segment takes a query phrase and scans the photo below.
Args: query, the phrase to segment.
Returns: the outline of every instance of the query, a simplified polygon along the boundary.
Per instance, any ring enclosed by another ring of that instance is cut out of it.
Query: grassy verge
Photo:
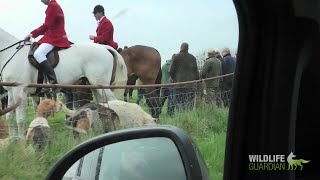
[[[42,152],[35,152],[32,148],[27,146],[24,142],[16,142],[10,143],[10,145],[0,149],[0,180],[32,180],[43,179],[49,170],[57,160],[73,147],[79,143],[89,138],[90,137],[84,137],[80,140],[73,139],[72,134],[69,130],[65,128],[64,113],[60,112],[53,117],[48,118],[51,128],[55,134],[55,139],[49,143],[47,147]],[[222,179],[224,156],[224,151],[226,135],[226,129],[228,109],[206,108],[190,112],[178,113],[175,114],[174,118],[168,118],[166,112],[166,107],[164,107],[161,117],[161,124],[172,125],[179,127],[186,131],[196,142],[207,164],[211,179]],[[27,122],[30,122],[34,117],[34,112],[29,109],[27,117]]]

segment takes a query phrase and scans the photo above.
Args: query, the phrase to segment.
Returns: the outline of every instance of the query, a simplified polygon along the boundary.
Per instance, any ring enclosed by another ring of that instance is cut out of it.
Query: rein
[[[16,54],[17,52],[25,46],[25,44],[21,45],[22,42],[24,42],[24,40],[21,40],[16,43],[1,50],[0,51],[1,52],[5,51],[5,50],[9,49],[14,46],[18,44],[20,45],[15,49],[17,49],[15,53],[9,58],[2,68],[0,72],[0,81],[2,81],[2,73],[4,69],[6,66]],[[31,45],[29,44],[28,44],[26,45]]]
[[[20,47],[20,43],[24,41],[25,40],[21,40],[16,43],[1,50],[0,51],[1,52],[2,52],[18,44],[19,44]],[[18,46],[17,50],[19,48]]]

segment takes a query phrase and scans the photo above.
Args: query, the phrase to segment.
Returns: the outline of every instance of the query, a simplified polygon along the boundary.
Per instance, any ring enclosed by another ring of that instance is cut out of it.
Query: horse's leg
[[[21,90],[17,90],[13,92],[14,96],[14,100],[16,104],[18,102],[18,98],[21,98],[21,104],[17,107],[16,112],[16,117],[18,128],[18,136],[19,138],[23,138],[24,137],[25,129],[26,110],[27,102],[27,94]]]
[[[1,100],[1,104],[3,110],[4,109],[7,107],[8,98],[7,97],[3,97]]]
[[[126,88],[124,92],[124,101],[127,102],[127,100],[128,88]],[[127,85],[128,85],[128,84],[127,83]]]
[[[57,93],[55,93],[53,98],[56,103],[57,101],[57,97],[58,97]]]
[[[53,95],[52,93],[46,93],[45,95],[45,99],[52,99]]]
[[[89,89],[79,89],[77,93],[78,102],[78,106],[76,107],[81,107],[88,103],[90,103],[91,100],[93,100],[91,90]]]
[[[37,108],[37,107],[40,102],[40,97],[39,97],[35,95],[33,96],[32,97],[33,108],[35,112]]]
[[[13,120],[13,111],[11,111],[6,114],[6,119],[9,133],[9,137],[17,136],[16,135],[15,128]],[[8,106],[13,106],[14,104],[13,94],[12,90],[9,90],[8,93]]]
[[[66,107],[69,109],[73,109],[73,105],[74,97],[71,89],[67,89],[64,91],[65,103]],[[65,119],[66,120],[70,117],[66,114]],[[68,124],[66,125],[71,125],[70,122],[65,122]]]
[[[133,92],[133,88],[130,88],[129,91],[129,98],[132,99],[133,97],[132,98]]]
[[[116,98],[110,89],[92,89],[92,92],[96,99],[96,102],[99,103],[104,103],[111,100],[116,100]]]
[[[152,117],[155,118],[159,118],[160,114],[161,114],[162,106],[162,99],[160,96],[161,92],[161,88],[159,87],[155,88],[146,88],[144,98],[145,96],[146,102],[146,103],[150,112]],[[155,81],[149,80],[145,80],[144,78],[143,83],[144,84],[153,84],[154,82]]]
[[[8,103],[8,95],[4,97],[1,99],[1,108],[4,109],[7,107]],[[0,95],[4,95],[4,93],[8,92],[2,87],[0,87]]]
[[[75,106],[76,108],[81,107],[88,103],[90,103],[91,100],[93,100],[91,89],[80,88],[76,88],[78,89],[75,89],[75,93],[74,93],[76,97],[75,99],[74,97],[74,102],[76,98],[77,99],[76,104],[77,102],[77,106]],[[89,84],[88,79],[86,78],[82,78],[80,79],[78,84],[81,85],[85,85]]]
[[[76,108],[79,107],[79,98],[78,93],[76,89],[72,89],[72,95],[70,95],[68,102],[68,103],[72,104],[71,103],[73,104],[72,108],[74,109],[78,109]],[[71,98],[72,96],[72,100]]]

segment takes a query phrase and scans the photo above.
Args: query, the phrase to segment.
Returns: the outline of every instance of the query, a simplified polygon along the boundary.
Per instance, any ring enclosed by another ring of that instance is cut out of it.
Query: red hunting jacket
[[[65,31],[65,27],[64,14],[61,8],[58,3],[54,0],[51,0],[49,3],[47,8],[45,12],[46,16],[44,24],[39,27],[31,32],[33,38],[37,38],[40,35],[44,35],[38,42],[38,44],[47,43],[52,45],[56,47],[65,48],[70,47],[70,43],[68,39]]]
[[[94,39],[94,43],[97,43],[111,46],[112,47],[115,49],[119,48],[118,47],[118,45],[115,41],[114,43],[113,37],[114,29],[112,24],[111,21],[104,16],[105,17],[102,17],[100,22],[96,30],[97,35]]]

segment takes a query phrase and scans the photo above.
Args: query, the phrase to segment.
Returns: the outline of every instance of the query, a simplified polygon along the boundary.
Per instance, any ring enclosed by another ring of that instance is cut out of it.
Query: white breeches
[[[44,43],[40,45],[34,53],[34,58],[38,61],[36,62],[40,63],[46,60],[47,59],[46,55],[55,47],[53,45],[46,43]]]

